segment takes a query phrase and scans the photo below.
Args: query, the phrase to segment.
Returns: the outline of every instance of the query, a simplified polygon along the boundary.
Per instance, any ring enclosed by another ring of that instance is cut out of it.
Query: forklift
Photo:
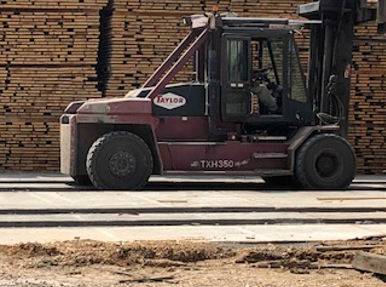
[[[92,183],[97,189],[138,190],[145,186],[151,175],[177,175],[260,176],[269,184],[297,186],[306,189],[345,189],[350,185],[356,174],[356,155],[346,139],[348,127],[348,113],[354,32],[354,26],[360,23],[377,20],[379,33],[386,33],[386,1],[346,0],[321,0],[299,6],[298,12],[304,21],[276,18],[242,18],[231,14],[221,15],[215,7],[212,12],[183,18],[184,23],[190,28],[190,32],[144,84],[121,98],[108,98],[70,103],[60,120],[61,172],[73,177],[77,184]],[[304,28],[310,31],[310,40],[307,78],[302,68],[295,37]],[[170,84],[174,77],[190,61],[194,63],[193,78],[187,83]]]

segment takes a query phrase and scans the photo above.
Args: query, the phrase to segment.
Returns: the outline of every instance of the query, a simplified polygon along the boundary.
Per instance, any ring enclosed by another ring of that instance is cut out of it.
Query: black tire
[[[334,134],[319,134],[308,139],[298,151],[296,157],[295,171],[296,177],[299,182],[304,188],[311,189],[345,189],[350,185],[356,174],[356,158],[353,150],[347,141],[343,138]]]
[[[78,175],[76,176],[72,176],[73,179],[75,183],[75,185],[82,186],[92,186],[93,184],[89,178],[89,176],[87,175]]]
[[[147,182],[153,170],[153,160],[151,152],[147,144],[139,137],[133,133],[122,131],[115,131],[104,135],[95,141],[89,150],[87,156],[87,171],[90,179],[96,188],[102,189],[137,190],[144,186]]]
[[[287,188],[294,188],[299,186],[299,182],[297,180],[294,176],[288,175],[290,176],[263,176],[262,178],[268,186],[272,187]]]

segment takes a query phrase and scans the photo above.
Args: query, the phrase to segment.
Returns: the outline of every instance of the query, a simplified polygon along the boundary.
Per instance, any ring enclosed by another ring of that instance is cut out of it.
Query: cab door
[[[304,77],[301,67],[292,29],[252,28],[225,28],[222,38],[221,83],[221,118],[225,122],[260,124],[285,123],[307,124],[312,120],[312,109],[306,89]],[[278,108],[274,111],[264,109],[264,102],[259,94],[258,109],[254,105],[256,96],[252,96],[250,88],[252,75],[263,70],[268,70],[265,80],[260,85],[264,85],[269,91],[269,95],[276,101]]]
[[[247,114],[251,111],[250,93],[251,73],[251,60],[250,38],[230,36],[224,35],[222,42],[223,48],[222,54],[225,60],[222,61],[222,72],[221,111],[223,121],[242,122]]]

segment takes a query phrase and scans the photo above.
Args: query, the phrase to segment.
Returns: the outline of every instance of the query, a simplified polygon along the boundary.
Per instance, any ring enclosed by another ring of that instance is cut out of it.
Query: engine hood
[[[151,100],[146,98],[130,97],[125,97],[123,98],[94,99],[85,102],[81,105],[77,111],[78,114],[104,114],[108,115],[129,114],[151,114],[152,110],[152,105]]]

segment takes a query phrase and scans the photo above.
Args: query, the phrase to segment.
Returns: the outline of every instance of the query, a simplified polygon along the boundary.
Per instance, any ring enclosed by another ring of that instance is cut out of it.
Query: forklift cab
[[[221,115],[222,121],[255,124],[268,124],[275,123],[304,124],[313,122],[312,105],[307,94],[305,79],[301,67],[295,42],[293,30],[287,29],[227,27],[223,29],[221,40]]]

